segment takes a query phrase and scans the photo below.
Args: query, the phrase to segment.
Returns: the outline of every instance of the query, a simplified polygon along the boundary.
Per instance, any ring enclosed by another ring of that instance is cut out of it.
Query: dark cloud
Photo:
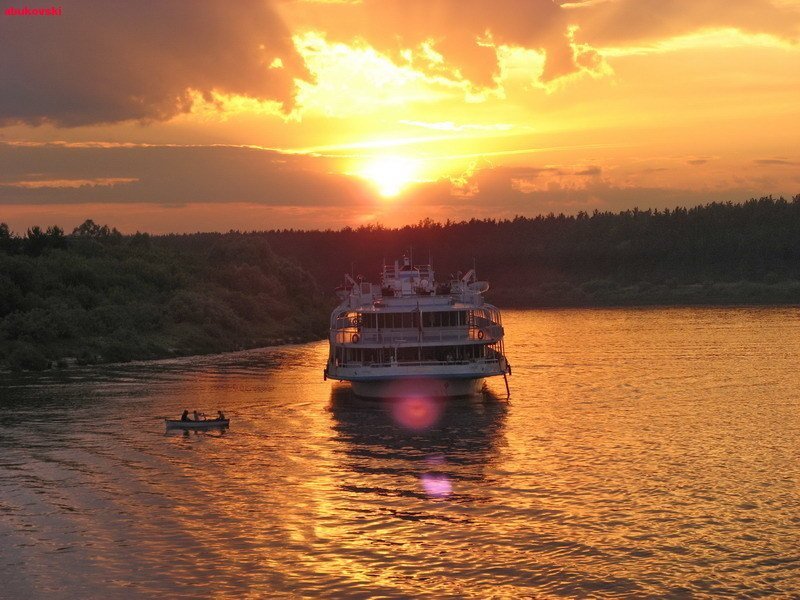
[[[622,210],[635,206],[643,209],[695,205],[713,201],[740,201],[770,193],[785,193],[774,185],[743,179],[736,188],[709,190],[626,186],[602,176],[599,166],[571,169],[544,166],[490,167],[476,170],[463,187],[456,187],[447,179],[413,185],[400,198],[388,203],[376,199],[373,187],[357,178],[334,173],[342,166],[325,157],[289,155],[267,150],[232,146],[91,146],[57,143],[24,145],[0,142],[0,214],[16,205],[74,214],[82,205],[117,207],[129,230],[137,227],[124,205],[151,205],[155,211],[167,207],[190,212],[200,205],[206,205],[207,219],[221,218],[227,224],[237,222],[230,212],[247,205],[274,212],[276,225],[322,227],[353,221],[359,215],[395,211],[385,223],[402,224],[430,216],[438,219],[482,217],[504,218],[523,215],[600,210]],[[176,218],[167,227],[179,231],[200,227],[198,219],[183,224]],[[271,226],[262,214],[258,227]],[[250,223],[248,216],[239,216],[240,222]]]
[[[776,158],[774,159],[758,159],[753,161],[757,164],[764,165],[777,165],[794,166],[799,164],[785,159],[780,159]]]
[[[221,203],[232,202],[249,202],[275,206],[341,206],[356,207],[372,201],[371,191],[365,183],[347,176],[333,173],[334,166],[328,159],[280,153],[249,148],[216,146],[72,147],[56,144],[24,146],[0,143],[0,163],[3,167],[0,183],[0,204],[101,203],[155,203],[169,205],[197,202]]]
[[[601,175],[602,171],[601,167],[597,166],[590,166],[586,168],[578,171],[575,174],[579,176],[597,176]]]
[[[732,28],[751,33],[764,33],[795,41],[800,33],[798,26],[800,15],[795,8],[780,6],[769,0],[707,0],[697,1],[675,0],[615,0],[595,3],[588,3],[569,11],[580,26],[579,38],[595,46],[612,46],[651,41],[682,35],[709,28]]]
[[[564,174],[561,169],[554,167],[515,166],[504,166],[500,167],[492,167],[488,169],[481,169],[478,173],[497,172],[502,172],[509,180],[520,179],[532,179],[537,177],[542,174]]]
[[[64,3],[62,17],[11,17],[0,14],[0,126],[18,122],[37,124],[48,121],[65,127],[130,120],[165,120],[191,107],[191,96],[186,92],[190,87],[209,97],[214,90],[291,103],[294,92],[293,78],[306,76],[305,65],[291,43],[291,35],[267,0],[241,0],[232,4],[213,0],[166,0],[144,3],[125,0],[110,0],[100,3],[87,0],[72,0]],[[269,68],[275,58],[281,58],[284,68]]]
[[[649,186],[636,187],[626,186],[600,178],[582,180],[585,185],[575,185],[574,181],[553,182],[544,189],[525,189],[515,185],[513,170],[500,167],[477,172],[472,179],[468,196],[459,195],[449,188],[439,185],[426,188],[410,199],[410,203],[429,214],[449,214],[454,219],[478,217],[510,218],[516,215],[532,216],[540,214],[555,213],[575,214],[579,211],[617,211],[629,209],[635,206],[641,209],[688,207],[713,202],[739,202],[764,195],[766,190],[746,185],[722,189],[706,190]],[[410,207],[409,212],[416,212]]]

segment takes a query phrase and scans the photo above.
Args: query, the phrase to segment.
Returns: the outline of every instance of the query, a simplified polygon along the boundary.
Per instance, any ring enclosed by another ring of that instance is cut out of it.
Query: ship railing
[[[450,360],[438,361],[434,360],[426,361],[408,361],[386,362],[347,361],[347,362],[338,366],[344,368],[366,367],[375,368],[406,367],[437,366],[457,366],[480,365],[487,365],[500,364],[500,357],[496,358],[489,358],[465,360]]]
[[[339,329],[333,332],[333,342],[340,344],[353,344],[358,343],[361,339],[358,329],[354,328],[350,328],[346,329]]]
[[[478,341],[495,341],[500,339],[503,337],[504,333],[503,327],[494,323],[487,323],[482,325],[471,326],[469,329],[469,338]]]
[[[333,341],[338,344],[352,344],[375,343],[388,345],[439,342],[456,342],[470,340],[486,343],[492,343],[502,338],[503,334],[503,327],[495,324],[482,327],[471,326],[466,328],[449,329],[445,328],[430,329],[431,328],[414,331],[405,330],[401,331],[360,329],[353,327],[341,328],[334,331]]]

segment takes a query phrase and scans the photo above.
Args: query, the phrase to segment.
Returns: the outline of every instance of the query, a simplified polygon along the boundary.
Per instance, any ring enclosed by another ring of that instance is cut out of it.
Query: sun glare
[[[380,195],[385,198],[392,198],[398,196],[409,183],[413,182],[418,170],[417,161],[403,157],[389,156],[373,158],[358,171],[360,176],[374,183]]]

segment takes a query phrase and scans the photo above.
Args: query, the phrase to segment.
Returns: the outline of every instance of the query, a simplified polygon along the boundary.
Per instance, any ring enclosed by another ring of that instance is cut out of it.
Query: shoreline
[[[500,310],[550,310],[573,309],[587,310],[594,309],[651,309],[684,308],[769,308],[800,307],[800,300],[780,302],[769,301],[759,302],[741,302],[726,300],[728,301],[710,302],[673,303],[665,302],[642,303],[640,302],[603,304],[599,303],[577,304],[547,304],[527,305],[507,303],[495,304]]]
[[[133,365],[154,362],[189,359],[195,357],[204,357],[219,356],[270,348],[276,348],[319,341],[325,339],[324,337],[312,338],[305,336],[289,337],[271,340],[270,343],[228,350],[204,352],[176,353],[170,353],[143,359],[133,359],[125,361],[113,361],[81,362],[75,357],[63,357],[51,362],[49,367],[41,369],[21,369],[15,370],[4,366],[0,367],[0,375],[8,375],[38,373],[52,373],[65,372],[82,368],[88,368],[105,367],[117,365]]]
[[[79,362],[76,357],[63,357],[51,362],[49,368],[39,369],[24,369],[16,370],[3,366],[0,370],[0,375],[8,375],[67,372],[82,368],[110,367],[116,365],[134,365],[146,363],[189,359],[195,357],[208,357],[225,355],[323,341],[327,336],[289,336],[270,340],[270,343],[228,350],[206,352],[176,353],[155,356],[151,358],[116,361],[85,363]],[[527,305],[497,304],[498,308],[505,310],[523,311],[532,310],[634,310],[686,309],[771,309],[800,307],[800,302],[731,302],[730,300],[711,303],[655,303],[651,304],[637,303],[626,304],[542,305]],[[63,361],[62,366],[57,364]]]

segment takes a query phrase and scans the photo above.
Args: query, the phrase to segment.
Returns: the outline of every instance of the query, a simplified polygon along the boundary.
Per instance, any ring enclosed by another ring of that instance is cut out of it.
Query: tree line
[[[273,231],[260,234],[272,245],[306,266],[323,289],[331,289],[347,271],[374,280],[384,258],[388,261],[413,250],[414,262],[426,263],[431,255],[439,280],[476,266],[478,277],[491,283],[488,299],[503,307],[538,307],[689,304],[800,303],[800,194],[790,199],[766,197],[741,203],[715,203],[689,208],[581,212],[575,215],[553,214],[502,220],[490,219],[437,223],[425,218],[415,225],[399,228],[371,226],[335,231]]]
[[[264,239],[238,234],[202,236],[202,244],[182,244],[180,248],[144,233],[127,235],[89,220],[67,235],[59,227],[31,228],[22,236],[13,235],[6,224],[0,224],[0,363],[8,368],[37,370],[74,363],[114,362],[236,350],[284,342],[317,339],[327,328],[327,303],[312,277],[293,260],[275,254]]]
[[[328,313],[336,303],[332,291],[346,272],[375,282],[382,263],[412,252],[415,264],[432,262],[440,282],[475,267],[479,278],[491,281],[488,299],[502,307],[538,307],[682,304],[800,304],[800,195],[789,199],[766,197],[741,203],[715,203],[689,208],[548,215],[438,223],[426,218],[409,227],[389,228],[378,225],[322,231],[282,230],[153,236],[143,233],[128,235],[88,220],[69,234],[57,227],[33,227],[18,236],[0,223],[0,364],[16,369],[39,369],[71,363],[111,362],[233,350],[293,340],[315,339],[326,335]]]

